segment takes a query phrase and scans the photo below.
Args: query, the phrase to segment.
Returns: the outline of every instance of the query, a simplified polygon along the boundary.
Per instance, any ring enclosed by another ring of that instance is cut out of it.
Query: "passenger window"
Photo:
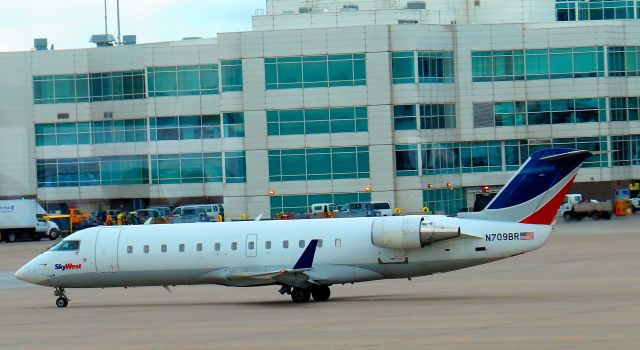
[[[149,245],[144,245],[143,250],[143,251],[145,254],[149,253]]]
[[[237,242],[232,242],[231,247],[232,250],[237,250]]]
[[[320,248],[323,246],[323,240],[321,239],[319,239],[317,243],[317,247]]]
[[[283,248],[287,249],[289,246],[289,242],[290,241],[286,240],[284,241],[283,242]]]
[[[197,251],[201,252],[203,248],[203,247],[202,243],[198,243],[197,246]]]
[[[166,251],[167,253],[167,246],[168,245],[165,244],[161,245],[161,252],[165,253]]]
[[[299,242],[299,246],[300,248],[304,248],[305,246],[305,242],[304,240],[300,240]]]
[[[179,252],[184,252],[185,250],[185,244],[179,244]]]
[[[220,251],[220,243],[215,243],[214,248],[216,251]]]
[[[55,251],[79,251],[80,241],[74,241],[68,240],[66,241],[62,241],[50,249],[50,250]]]
[[[271,241],[266,241],[265,244],[265,249],[271,249]]]
[[[132,254],[133,250],[133,246],[127,246],[127,252],[128,254]]]
[[[336,240],[335,238],[335,246],[337,247],[341,247],[341,239],[337,238]]]
[[[249,242],[248,247],[249,250],[253,250],[255,247],[255,242]]]

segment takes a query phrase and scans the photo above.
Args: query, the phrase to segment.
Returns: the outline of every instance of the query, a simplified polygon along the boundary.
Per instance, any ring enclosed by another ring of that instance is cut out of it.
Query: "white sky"
[[[121,35],[136,34],[138,43],[157,42],[179,40],[185,37],[214,37],[221,32],[229,32],[246,31],[251,29],[251,16],[255,14],[255,9],[265,9],[266,0],[120,0]],[[49,45],[54,44],[56,49],[65,49],[95,47],[89,41],[91,34],[104,34],[104,0],[0,0],[0,52],[13,51],[29,51],[33,46],[33,38],[47,37]],[[108,26],[109,33],[117,37],[116,0],[107,0]]]

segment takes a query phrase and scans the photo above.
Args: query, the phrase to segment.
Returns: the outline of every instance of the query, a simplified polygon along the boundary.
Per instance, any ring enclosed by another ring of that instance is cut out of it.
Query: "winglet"
[[[312,267],[314,257],[317,246],[318,240],[314,239],[309,242],[309,244],[302,254],[297,262],[292,269],[304,269]]]

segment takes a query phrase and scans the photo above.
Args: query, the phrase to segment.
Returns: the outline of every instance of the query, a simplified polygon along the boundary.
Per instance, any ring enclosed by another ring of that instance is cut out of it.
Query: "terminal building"
[[[613,189],[626,186],[640,177],[640,1],[538,0],[318,0],[266,0],[266,9],[256,11],[251,32],[219,33],[216,38],[145,44],[108,45],[89,49],[46,50],[46,44],[28,52],[0,53],[0,198],[33,197],[50,208],[72,205],[92,210],[116,208],[135,209],[149,204],[224,203],[228,218],[288,211],[301,212],[316,202],[387,201],[404,212],[418,212],[423,208],[449,214],[472,207],[486,185],[490,192],[498,189],[533,151],[547,147],[570,147],[602,152],[589,159],[573,185],[604,200],[613,197]]]

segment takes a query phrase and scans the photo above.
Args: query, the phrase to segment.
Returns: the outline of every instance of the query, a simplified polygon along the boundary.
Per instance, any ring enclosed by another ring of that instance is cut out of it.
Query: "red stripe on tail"
[[[558,210],[570,188],[575,179],[575,175],[554,197],[536,211],[527,217],[520,221],[520,223],[529,224],[533,224],[550,225],[553,221],[556,215]]]

